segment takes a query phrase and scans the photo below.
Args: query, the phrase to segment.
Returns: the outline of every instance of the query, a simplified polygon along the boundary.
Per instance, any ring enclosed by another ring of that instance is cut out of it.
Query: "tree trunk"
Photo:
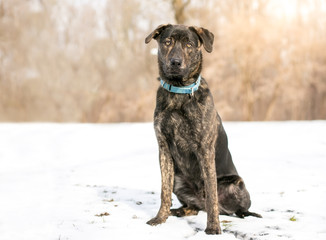
[[[174,11],[175,19],[177,24],[184,24],[186,20],[185,12],[184,11],[186,7],[190,2],[192,0],[185,0],[187,1],[179,0],[172,0],[172,7]]]

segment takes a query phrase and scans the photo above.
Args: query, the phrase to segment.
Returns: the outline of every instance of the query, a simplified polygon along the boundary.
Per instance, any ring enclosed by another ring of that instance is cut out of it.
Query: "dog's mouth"
[[[182,69],[176,68],[168,68],[167,71],[168,74],[173,75],[183,75],[183,71],[184,72]]]
[[[169,76],[176,77],[181,77],[185,76],[186,72],[186,70],[184,68],[172,66],[166,66],[165,70],[165,74]]]

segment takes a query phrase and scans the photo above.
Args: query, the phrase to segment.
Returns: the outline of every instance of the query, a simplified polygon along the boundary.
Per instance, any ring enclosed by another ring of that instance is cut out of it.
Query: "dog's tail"
[[[249,216],[253,216],[258,218],[262,218],[262,216],[260,214],[248,211],[245,212],[239,211],[235,213],[237,214],[236,215],[241,218],[243,218]]]

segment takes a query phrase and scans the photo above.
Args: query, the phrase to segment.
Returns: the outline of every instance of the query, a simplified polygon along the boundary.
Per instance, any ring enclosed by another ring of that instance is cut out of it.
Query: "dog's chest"
[[[162,110],[156,112],[154,119],[155,124],[158,134],[162,134],[167,141],[172,144],[173,143],[181,148],[187,148],[189,144],[195,144],[200,140],[201,136],[199,133],[204,129],[202,118],[203,120],[202,112],[199,105],[195,102],[191,103],[185,104],[180,107],[176,107],[177,103]]]
[[[199,173],[199,165],[198,152],[202,151],[205,147],[211,145],[214,140],[215,131],[217,128],[215,119],[211,117],[215,109],[206,109],[211,106],[202,105],[197,102],[189,102],[189,104],[185,104],[179,108],[173,108],[173,107],[157,110],[154,117],[156,134],[158,139],[162,138],[167,142],[169,151],[177,167],[185,174],[190,176]]]
[[[197,124],[195,119],[190,118],[182,112],[176,111],[172,111],[161,115],[161,119],[157,119],[158,123],[157,128],[157,132],[167,141],[168,145],[168,150],[172,157],[177,168],[181,170],[185,175],[190,175],[198,171],[199,167],[197,159],[196,154],[200,140],[200,136],[197,134],[200,132],[200,128],[199,124]]]

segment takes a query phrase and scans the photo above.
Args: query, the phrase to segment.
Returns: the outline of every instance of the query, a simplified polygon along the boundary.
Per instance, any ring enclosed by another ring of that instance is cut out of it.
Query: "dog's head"
[[[206,29],[198,27],[190,26],[165,24],[159,26],[145,39],[145,43],[149,43],[153,39],[157,40],[159,46],[158,51],[158,57],[160,76],[171,82],[185,83],[190,79],[199,75],[201,70],[202,57],[201,50],[202,45],[207,52],[212,52],[213,48],[214,35]]]

